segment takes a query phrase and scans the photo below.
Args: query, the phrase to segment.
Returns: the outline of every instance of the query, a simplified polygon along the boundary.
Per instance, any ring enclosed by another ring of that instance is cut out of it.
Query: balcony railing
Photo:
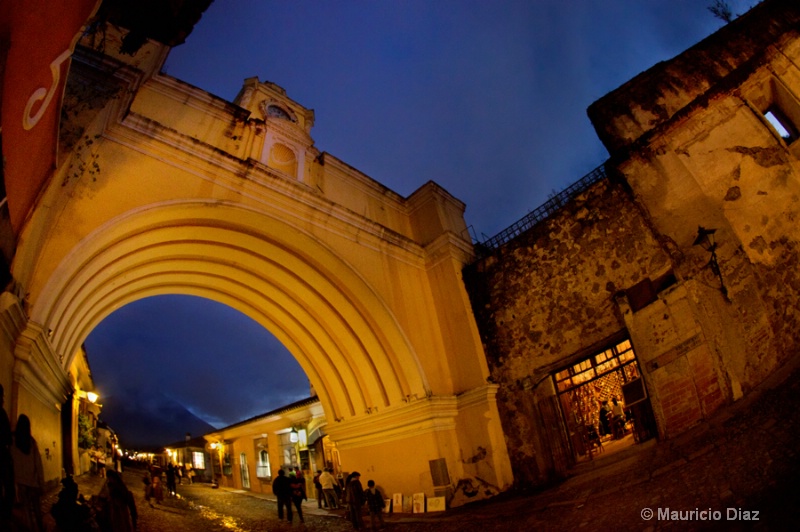
[[[504,244],[515,238],[556,213],[572,198],[588,189],[592,185],[606,177],[605,162],[565,189],[549,198],[546,202],[496,235],[481,242],[476,243],[475,247],[479,257],[484,257]]]

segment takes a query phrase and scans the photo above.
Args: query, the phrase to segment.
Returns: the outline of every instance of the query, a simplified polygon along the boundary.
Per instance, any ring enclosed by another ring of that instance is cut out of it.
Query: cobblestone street
[[[652,441],[578,465],[565,483],[537,493],[512,493],[442,513],[423,515],[395,514],[386,518],[387,530],[430,531],[567,530],[709,530],[794,530],[800,516],[798,445],[800,441],[800,372],[795,367],[784,381],[768,383],[765,389],[732,406],[722,415],[679,438],[659,443]],[[180,498],[171,498],[152,508],[143,498],[142,472],[126,471],[124,479],[137,498],[140,531],[254,531],[299,529],[333,531],[352,530],[341,514],[317,509],[314,499],[304,503],[305,524],[279,522],[275,500],[239,491],[211,488],[208,484],[179,485]],[[97,494],[101,485],[101,478],[85,475],[77,479],[83,495]],[[44,505],[48,511],[57,494],[51,493]],[[646,520],[648,508],[654,515]]]

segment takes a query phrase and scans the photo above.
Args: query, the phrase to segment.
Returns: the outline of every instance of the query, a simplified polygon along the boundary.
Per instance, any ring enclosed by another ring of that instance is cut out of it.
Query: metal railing
[[[573,197],[587,190],[590,186],[606,177],[605,163],[603,163],[564,190],[550,197],[546,202],[529,213],[525,216],[494,236],[474,245],[479,256],[483,256],[498,248],[556,213]]]

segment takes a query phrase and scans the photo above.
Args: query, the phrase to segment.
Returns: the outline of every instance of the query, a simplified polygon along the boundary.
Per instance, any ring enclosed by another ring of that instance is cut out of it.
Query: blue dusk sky
[[[317,148],[330,153],[405,197],[432,179],[466,204],[466,221],[479,241],[494,235],[603,162],[608,156],[587,118],[586,109],[593,102],[659,61],[668,60],[720,28],[724,24],[707,10],[712,0],[339,0],[335,1],[215,0],[184,43],[170,52],[164,72],[232,102],[246,78],[254,77],[283,86],[290,98],[315,111],[315,125],[311,133]],[[309,395],[308,381],[296,362],[269,333],[244,316],[217,303],[184,296],[164,296],[138,301],[115,312],[95,329],[86,342],[95,381],[101,393],[120,395],[129,389],[164,394],[216,427],[231,424]],[[730,1],[739,13],[755,2]]]

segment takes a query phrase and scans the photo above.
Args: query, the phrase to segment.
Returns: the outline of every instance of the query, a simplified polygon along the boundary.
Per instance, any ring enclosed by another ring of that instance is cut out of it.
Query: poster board
[[[412,497],[412,513],[425,513],[425,493],[415,493]]]
[[[403,507],[403,493],[394,493],[392,499],[392,505],[394,511],[399,513],[405,511]]]
[[[412,511],[412,498],[409,496],[403,496],[402,508],[402,512],[405,513],[411,513]]]
[[[445,511],[446,507],[445,497],[442,496],[438,497],[431,497],[427,499],[427,512],[438,512]]]

